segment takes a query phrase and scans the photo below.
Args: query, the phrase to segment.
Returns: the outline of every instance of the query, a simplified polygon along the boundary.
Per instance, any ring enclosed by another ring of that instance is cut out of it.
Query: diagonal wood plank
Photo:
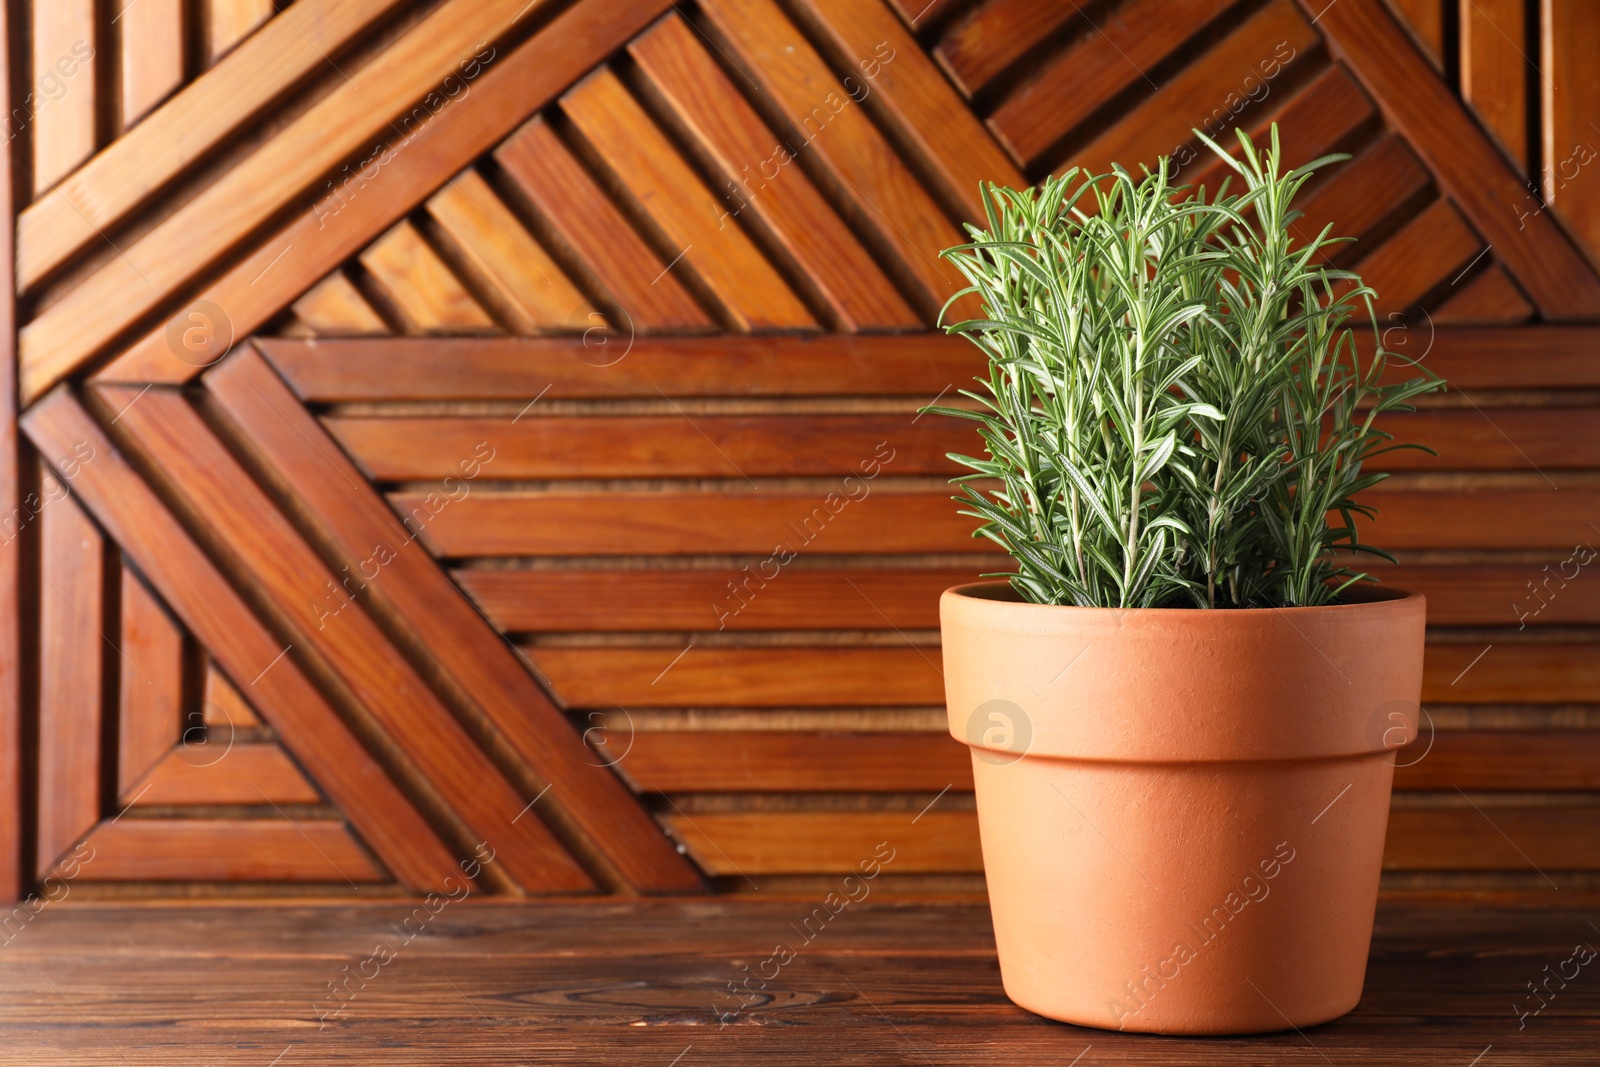
[[[308,280],[330,273],[501,139],[668,6],[668,0],[582,0],[514,51],[489,63],[468,93],[450,105],[449,121],[426,122],[409,140],[404,165],[386,168],[383,182],[369,187],[332,217],[299,216],[199,294],[226,312],[236,337],[247,335],[301,294]],[[187,323],[186,308],[151,331],[96,376],[103,380],[184,382],[201,370],[170,350],[165,336],[171,323]]]
[[[949,29],[934,48],[933,53],[969,97],[977,94],[1026,53],[1081,13],[1080,9],[1051,0],[987,0]]]
[[[407,332],[419,334],[500,332],[495,322],[408,220],[403,220],[361,253],[360,264],[407,326]]]
[[[335,271],[308,291],[292,305],[296,320],[319,336],[382,335],[390,332],[388,327],[343,271]]]
[[[455,858],[304,675],[281,643],[256,619],[220,573],[123,458],[70,393],[61,389],[35,405],[23,418],[23,427],[39,452],[59,466],[71,458],[80,444],[92,450],[92,460],[78,462],[72,487],[198,641],[235,677],[251,679],[251,695],[285,742],[396,877],[413,889],[431,889],[456,870]]]
[[[111,143],[43,198],[28,206],[17,220],[17,285],[25,293],[77,251],[97,240],[143,202],[216,148],[223,140],[328,62],[368,27],[400,4],[401,0],[298,0],[290,12],[286,10],[212,69],[187,86],[127,134]]]
[[[400,627],[416,636],[418,646],[483,713],[533,775],[547,783],[550,791],[539,811],[587,842],[599,859],[617,872],[623,884],[644,892],[687,892],[701,887],[698,875],[678,856],[650,818],[609,771],[600,766],[507,645],[416,543],[405,543],[369,583],[365,594]],[[355,562],[368,556],[372,546],[391,539],[398,520],[258,354],[247,349],[225,362],[205,377],[212,396],[242,430],[264,463],[292,482],[294,495],[340,556]]]
[[[1438,76],[1381,0],[1346,0],[1324,7],[1319,0],[1298,0],[1312,14],[1322,11],[1317,25],[1374,98],[1390,123],[1403,133],[1444,190],[1480,233],[1547,319],[1570,320],[1600,315],[1600,278],[1548,213],[1518,213],[1528,198],[1524,182]]]
[[[499,856],[497,863],[520,887],[537,892],[575,892],[593,888],[593,883],[544,826],[536,811],[525,814],[529,800],[499,769],[404,656],[388,640],[361,604],[367,571],[380,572],[410,536],[396,522],[344,570],[336,571],[325,565],[183,397],[173,390],[150,390],[141,397],[134,387],[106,386],[101,393],[112,410],[121,412],[118,423],[183,502],[197,523],[229,551],[263,597],[274,606],[296,643],[322,657],[441,801],[461,820],[476,842],[486,842]]]

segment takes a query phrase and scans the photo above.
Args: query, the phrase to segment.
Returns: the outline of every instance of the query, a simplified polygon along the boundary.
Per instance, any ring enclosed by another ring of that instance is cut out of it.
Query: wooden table
[[[763,1064],[811,1067],[860,1064],[1295,1065],[1593,1065],[1600,1062],[1600,959],[1583,968],[1520,1028],[1513,1005],[1536,1006],[1525,985],[1558,968],[1580,942],[1600,945],[1600,905],[1552,892],[1560,908],[1523,899],[1385,899],[1364,998],[1354,1014],[1321,1028],[1243,1039],[1177,1040],[1089,1030],[1048,1022],[1011,1005],[1002,994],[986,906],[970,903],[865,901],[844,908],[786,965],[760,1002],[738,1012],[727,988],[784,942],[799,944],[796,928],[818,901],[803,899],[553,903],[438,902],[437,912],[395,898],[361,903],[65,903],[47,906],[0,948],[0,1065],[295,1067],[332,1063],[401,1065],[618,1063],[638,1067]]]

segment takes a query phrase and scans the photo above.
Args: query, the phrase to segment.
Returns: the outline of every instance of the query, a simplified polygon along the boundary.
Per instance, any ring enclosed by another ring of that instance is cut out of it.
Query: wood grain
[[[33,174],[32,189],[36,200],[92,154],[97,146],[96,113],[103,87],[97,78],[95,6],[93,0],[31,0],[32,98],[25,101],[32,130]]]
[[[121,573],[119,658],[114,665],[120,670],[117,739],[117,791],[122,803],[127,803],[137,783],[178,741],[184,732],[183,682],[184,662],[182,634],[140,579],[125,567]]]
[[[403,546],[367,585],[367,597],[396,625],[414,634],[438,675],[445,677],[477,708],[532,777],[551,788],[539,811],[607,871],[615,871],[618,884],[654,894],[699,890],[701,878],[673,849],[618,781],[596,761],[514,653],[431,560],[413,546]],[[271,469],[293,474],[294,494],[340,556],[357,564],[393,536],[397,521],[377,493],[364,487],[359,474],[259,357],[246,351],[209,374],[206,383],[219,404],[248,437],[254,450]]]
[[[1594,345],[1600,344],[1600,328],[1582,326],[1481,327],[1477,328],[1441,327],[1434,329],[1423,326],[1413,330],[1386,332],[1386,345],[1411,360],[1424,360],[1424,364],[1459,388],[1490,389],[1592,387],[1600,384],[1600,362],[1593,358]],[[1390,372],[1397,377],[1415,375],[1398,361]],[[1358,335],[1357,342],[1365,348],[1371,341]]]
[[[116,21],[120,29],[120,58],[121,80],[119,129],[127,131],[184,82],[184,40],[185,22],[182,0],[140,0],[120,10]]]
[[[1424,198],[1432,183],[1429,174],[1400,137],[1388,133],[1348,163],[1341,166],[1324,181],[1312,187],[1297,206],[1304,216],[1291,226],[1299,242],[1309,242],[1331,225],[1330,236],[1358,238],[1354,245],[1337,245],[1325,251],[1325,260],[1344,261],[1368,252],[1368,243],[1360,240],[1393,214],[1397,206],[1414,205]]]
[[[933,53],[968,97],[975,95],[1027,52],[1078,14],[1073,8],[1050,0],[990,0],[979,5],[966,17],[954,24],[933,49]]]
[[[1600,467],[1600,410],[1590,407],[1484,407],[1457,409],[1427,409],[1414,413],[1397,413],[1384,419],[1384,426],[1401,442],[1427,442],[1439,455],[1410,450],[1387,453],[1368,464],[1374,470],[1493,470],[1592,469]]]
[[[66,390],[57,392],[34,406],[23,418],[23,429],[46,457],[71,456],[74,443],[84,442],[94,449],[94,461],[82,464],[72,487],[189,631],[231,675],[249,679],[253,699],[289,747],[398,879],[414,888],[432,887],[455,869],[454,857],[308,681],[283,646],[254,617],[221,575]]]
[[[670,110],[674,121],[691,133],[703,151],[713,158],[726,189],[719,189],[718,239],[726,227],[744,224],[760,228],[804,274],[804,278],[845,329],[915,327],[922,324],[866,250],[819,193],[778,137],[767,127],[680,16],[665,19],[629,44],[629,53]]]
[[[468,168],[427,201],[428,211],[457,249],[462,260],[515,331],[524,334],[591,324],[592,306],[540,244],[527,231],[476,170]]]
[[[42,490],[51,501],[40,512],[37,818],[36,870],[42,875],[99,820],[102,801],[100,787],[102,688],[107,670],[116,670],[105,658],[116,654],[105,634],[103,538],[58,478],[46,473]]]
[[[1549,216],[1541,214],[1519,220],[1511,206],[1525,202],[1523,182],[1433,70],[1380,0],[1344,0],[1324,10],[1317,26],[1379,104],[1390,124],[1405,136],[1455,204],[1488,242],[1546,318],[1553,320],[1573,320],[1600,313],[1600,278]],[[1323,6],[1315,0],[1301,0],[1302,7],[1313,12]]]
[[[216,62],[274,15],[273,0],[202,0],[203,18],[205,29],[205,52],[208,66]]]
[[[1587,8],[1570,0],[1542,0],[1540,30],[1542,183],[1544,196],[1593,263],[1600,262],[1600,182],[1593,170],[1600,138],[1591,124],[1600,107],[1600,76],[1589,59],[1600,46],[1600,27]],[[1518,211],[1535,211],[1538,207],[1519,189]]]
[[[34,460],[20,458],[15,371],[15,228],[0,225],[0,369],[0,473],[0,572],[0,903],[18,899],[33,871],[24,871],[23,853],[24,823],[32,821],[32,796],[25,796],[22,775],[22,688],[24,615],[22,609],[21,545],[16,517],[25,497],[19,487],[24,461],[32,468]],[[13,219],[17,175],[11,151],[0,151],[0,218]],[[0,49],[0,109],[11,115],[13,104],[14,50]],[[13,41],[10,7],[0,4],[0,40]]]
[[[237,741],[225,727],[210,731],[202,743],[191,734],[184,744],[168,752],[150,773],[130,800],[137,807],[316,805],[325,802],[317,789],[307,780],[279,745],[274,743]]]
[[[106,387],[102,396],[113,409],[123,411],[118,424],[166,480],[210,538],[226,546],[236,565],[274,607],[294,642],[320,655],[412,765],[426,785],[455,815],[476,842],[486,842],[499,856],[497,863],[519,886],[533,892],[584,891],[594,884],[533,812],[522,817],[531,798],[506,778],[400,651],[392,645],[361,604],[366,570],[358,565],[336,571],[323,563],[178,392],[151,389],[134,405],[132,387]],[[405,545],[404,531],[395,525],[365,550],[367,567],[379,571]]]
[[[1444,7],[1450,0],[1394,0],[1394,6],[1415,41],[1422,46],[1424,53],[1435,68],[1442,68],[1445,50]]]
[[[20,213],[17,229],[17,270],[19,290],[29,291],[45,276],[180,175],[333,56],[374,21],[398,6],[399,0],[298,0],[292,16],[275,19],[222,61],[179,92],[126,135],[112,142],[56,189],[57,194],[38,200]]]
[[[341,822],[323,819],[157,819],[129,817],[98,827],[87,843],[94,850],[92,860],[81,864],[79,878],[89,882],[310,882],[342,887],[387,880]]]
[[[1527,40],[1525,21],[1527,5],[1513,0],[1461,0],[1459,7],[1460,44],[1459,49],[1461,95],[1496,139],[1517,170],[1528,172],[1528,87],[1529,60],[1523,55]]]
[[[201,713],[203,725],[250,729],[262,727],[262,721],[243,696],[214,663],[208,661],[205,672],[202,697],[203,705]]]
[[[1376,291],[1375,307],[1381,321],[1391,322],[1390,315],[1402,314],[1413,307],[1431,292],[1449,285],[1485,246],[1449,201],[1436,200],[1387,240],[1362,258],[1356,266],[1362,281]]]
[[[342,271],[336,271],[314,286],[293,304],[293,311],[298,320],[319,336],[383,335],[391,332],[363,295],[359,292]]]
[[[406,324],[407,332],[419,334],[497,332],[497,325],[408,221],[402,221],[362,253],[359,261]]]
[[[301,399],[310,402],[478,399],[586,398],[732,396],[832,396],[846,388],[854,396],[909,396],[921,404],[966,385],[984,368],[984,356],[967,340],[943,334],[824,336],[604,338],[598,336],[528,339],[383,339],[308,342],[262,337],[256,343]],[[1586,345],[1599,331],[1498,338],[1500,343],[1556,350],[1555,357],[1576,376],[1586,364]],[[1490,345],[1476,346],[1471,336],[1440,338],[1435,347],[1446,354],[1465,347],[1487,370]],[[1527,360],[1523,372],[1536,376],[1542,372],[1537,361]],[[1465,364],[1466,358],[1431,356]]]
[[[1498,263],[1492,263],[1453,289],[1452,294],[1432,310],[1432,319],[1436,324],[1446,326],[1481,325],[1514,325],[1524,323],[1534,317],[1535,309],[1503,268]]]

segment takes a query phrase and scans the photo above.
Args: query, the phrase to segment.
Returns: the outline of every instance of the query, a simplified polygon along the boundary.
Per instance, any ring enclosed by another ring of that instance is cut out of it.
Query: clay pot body
[[[1425,600],[1419,595],[1370,590],[1363,602],[1315,608],[1230,610],[1077,608],[1021,603],[1003,581],[951,588],[940,601],[950,733],[971,746],[984,860],[1004,987],[1015,1003],[1045,1016],[1081,1025],[1172,1034],[1248,1033],[1310,1026],[1349,1012],[1360,999],[1372,928],[1396,753],[1416,736],[1420,700]]]

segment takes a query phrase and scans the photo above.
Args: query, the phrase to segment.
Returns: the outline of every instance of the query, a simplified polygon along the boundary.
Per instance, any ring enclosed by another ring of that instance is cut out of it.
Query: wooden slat
[[[1389,122],[1404,134],[1446,191],[1549,320],[1573,320],[1600,313],[1600,279],[1547,214],[1519,219],[1513,207],[1527,198],[1521,178],[1485,136],[1379,0],[1343,0],[1329,7],[1318,0],[1299,0],[1305,10],[1321,13],[1317,25],[1378,103]]]
[[[0,903],[18,899],[34,872],[24,870],[22,852],[25,822],[32,819],[32,797],[26,797],[22,781],[22,677],[21,546],[14,524],[0,520]],[[15,229],[10,225],[0,225],[0,473],[0,516],[14,517],[21,503],[15,367]],[[13,219],[16,178],[12,151],[0,151],[0,219]],[[18,53],[14,45],[0,50],[0,113],[12,114],[12,86]],[[0,40],[14,42],[11,6],[0,4]]]
[[[259,728],[262,724],[260,718],[236,688],[217,667],[215,663],[207,662],[203,690],[202,722],[206,727]]]
[[[890,841],[896,850],[892,868],[898,872],[977,871],[983,869],[975,813],[933,811],[912,822],[915,812],[836,813],[832,812],[670,813],[663,818],[709,873],[730,876],[796,873],[843,873],[851,870],[882,841]],[[1484,809],[1489,817],[1468,807],[1458,809],[1402,809],[1391,812],[1383,865],[1388,870],[1483,869],[1531,872],[1530,862],[1550,871],[1600,869],[1600,808],[1542,809],[1495,807]]]
[[[744,416],[698,415],[551,417],[497,418],[410,418],[328,417],[323,424],[371,478],[383,481],[418,481],[463,475],[459,465],[481,443],[492,443],[494,458],[479,477],[486,479],[548,479],[606,477],[723,477],[822,474],[859,475],[881,469],[900,475],[956,472],[946,452],[982,447],[972,425],[933,415],[917,420],[909,404],[905,413],[876,415],[781,415]]]
[[[586,329],[593,324],[590,301],[569,281],[552,258],[502,202],[476,170],[468,168],[427,201],[428,211],[457,247],[462,258],[475,275],[483,291],[493,298],[501,313],[517,332],[529,334],[550,329]]]
[[[122,570],[120,601],[121,612],[119,710],[117,737],[117,787],[125,804],[136,783],[165,755],[183,734],[183,645],[181,633],[138,578],[129,569]]]
[[[1433,323],[1443,326],[1479,325],[1513,325],[1526,322],[1534,316],[1535,309],[1500,264],[1490,263],[1487,267],[1453,289],[1451,295],[1431,312]]]
[[[945,392],[965,387],[984,369],[984,355],[964,338],[937,333],[892,336],[805,336],[619,338],[613,351],[581,338],[304,341],[263,337],[255,342],[303,400],[315,402],[508,398],[527,402],[542,394],[548,399],[625,397],[762,396],[832,396],[846,390],[853,395],[907,396],[925,404]],[[1559,343],[1568,365],[1577,364],[1582,343],[1600,330]]]
[[[1415,413],[1386,416],[1379,422],[1400,441],[1426,444],[1439,454],[1433,457],[1416,450],[1395,451],[1374,459],[1368,466],[1377,470],[1446,470],[1497,469],[1530,471],[1544,469],[1600,468],[1600,409],[1589,407],[1482,407],[1475,409],[1427,409]]]
[[[1354,267],[1364,282],[1376,291],[1375,307],[1381,321],[1388,322],[1390,315],[1402,313],[1413,307],[1427,295],[1455,278],[1483,248],[1483,243],[1449,201],[1436,200],[1382,244],[1362,258]]]
[[[1364,253],[1368,247],[1359,240],[1396,211],[1417,202],[1432,183],[1429,174],[1401,138],[1388,134],[1314,187],[1296,206],[1304,215],[1291,228],[1302,244],[1316,238],[1327,226],[1332,226],[1331,236],[1358,238],[1356,245],[1337,245],[1325,251],[1324,259],[1344,261]]]
[[[1592,58],[1600,47],[1600,23],[1586,4],[1572,0],[1542,0],[1540,30],[1542,183],[1545,197],[1594,262],[1600,260],[1600,195],[1591,171],[1596,161],[1594,118],[1600,111],[1600,82]],[[1519,212],[1536,211],[1538,206],[1521,191],[1515,201]]]
[[[391,331],[342,271],[336,271],[313,287],[293,305],[293,312],[299,320],[320,336],[383,335]]]
[[[1444,51],[1444,5],[1450,0],[1391,0],[1416,41],[1421,44],[1428,59],[1437,68],[1442,68]]]
[[[700,876],[674,850],[617,780],[590,758],[589,751],[515,655],[435,565],[415,546],[401,543],[394,556],[367,585],[364,595],[396,625],[414,634],[433,661],[430,667],[476,704],[506,746],[551,792],[541,802],[540,815],[555,821],[617,873],[618,882],[644,892],[685,892],[701,888]],[[289,477],[300,506],[338,553],[355,565],[393,538],[397,521],[336,446],[256,353],[245,351],[220,366],[206,378],[213,397],[246,436],[266,466]]]
[[[989,552],[988,543],[968,536],[976,523],[957,514],[957,507],[946,494],[885,492],[880,483],[858,502],[841,504],[846,487],[841,483],[808,491],[556,491],[531,493],[482,490],[442,507],[423,490],[389,494],[392,509],[421,531],[421,539],[435,555],[449,557],[489,555],[600,555],[734,553],[773,554],[777,545],[801,553]]]
[[[794,129],[796,141],[789,146],[797,156],[808,156],[813,175],[825,175],[835,196],[853,205],[863,224],[877,230],[883,255],[897,258],[923,291],[922,310],[927,317],[964,285],[955,269],[939,259],[939,252],[964,240],[892,147],[814,49],[771,0],[709,0],[701,6],[712,23],[727,38],[733,54]]]
[[[119,30],[121,81],[119,129],[127,131],[184,82],[184,14],[182,0],[139,0],[119,10],[116,20]]]
[[[106,387],[103,399],[122,413],[119,423],[191,509],[196,522],[227,549],[263,596],[281,612],[294,640],[321,656],[382,729],[402,747],[418,774],[471,832],[499,853],[498,864],[516,883],[532,891],[582,891],[594,884],[532,812],[520,818],[530,800],[501,772],[356,600],[364,590],[361,577],[331,570],[305,542],[178,392],[149,389],[136,404],[134,387]],[[405,531],[393,525],[383,539],[366,547],[367,566],[376,570],[405,543]]]
[[[943,732],[826,733],[758,730],[637,731],[616,766],[638,790],[668,793],[749,792],[799,793],[808,792],[972,792],[973,784],[969,749]],[[1522,730],[1424,731],[1416,745],[1397,754],[1396,790],[1560,791],[1600,789],[1600,731]]]
[[[1378,578],[1383,585],[1420,592],[1428,598],[1428,623],[1437,626],[1483,626],[1508,627],[1600,624],[1600,583],[1587,582],[1581,562],[1587,555],[1569,549],[1552,553],[1548,564],[1388,564],[1378,560],[1360,566]],[[1594,545],[1594,537],[1583,542]]]
[[[1137,83],[1145,84],[1142,74],[1175,50],[1183,41],[1232,6],[1229,0],[1135,0],[1055,59],[1037,76],[1008,98],[990,116],[989,125],[1017,157],[1030,164],[1102,106]],[[1252,59],[1234,74],[1241,79],[1253,71],[1256,60],[1272,55],[1271,48]]]
[[[1580,643],[1510,644],[1488,641],[1466,644],[1430,645],[1424,663],[1423,700],[1428,702],[1561,704],[1566,703],[1600,703],[1600,645]]]
[[[31,115],[33,159],[33,190],[36,198],[63,178],[93,153],[96,146],[96,108],[103,87],[98,83],[95,61],[96,27],[94,0],[32,0],[32,94]]]
[[[987,180],[1018,189],[1027,184],[1021,172],[974,115],[909,32],[880,0],[802,0],[798,7],[811,26],[830,40],[837,55],[856,68],[851,85],[866,93],[864,103],[884,118],[926,171],[940,181],[946,205],[953,205],[969,222],[982,223],[987,217],[979,184]],[[1055,16],[1041,14],[1038,20],[1048,24]]]
[[[230,739],[225,728],[216,731],[202,744],[187,743],[167,753],[136,792],[136,806],[313,805],[324,803],[321,795],[277,744],[269,742],[243,742]]]
[[[740,227],[724,219],[724,199],[709,191],[609,67],[602,67],[561,98],[562,109],[608,164],[617,182],[632,194],[637,207],[665,237],[673,251],[673,271],[681,264],[720,304],[737,330],[808,329],[818,324]]]
[[[906,23],[919,31],[926,30],[936,26],[971,0],[889,0]]]
[[[1430,548],[1449,549],[1526,548],[1568,549],[1595,533],[1589,524],[1600,511],[1600,490],[1570,486],[1559,491],[1540,480],[1537,488],[1473,488],[1415,490],[1389,481],[1368,491],[1363,500],[1380,512],[1376,522],[1356,519],[1362,540],[1390,549]]]
[[[1527,89],[1530,61],[1524,54],[1527,41],[1525,19],[1527,5],[1518,0],[1459,0],[1461,95],[1495,137],[1518,171],[1528,171],[1528,106]]]
[[[712,320],[668,268],[668,264],[651,249],[542,118],[534,118],[496,150],[494,158],[555,233],[581,258],[595,282],[607,292],[623,314],[613,328],[628,334],[668,329],[711,328]]]
[[[205,51],[207,66],[213,64],[274,15],[274,0],[202,0],[202,19],[205,29]]]
[[[584,649],[530,646],[524,651],[551,683],[557,700],[567,707],[880,707],[937,705],[943,702],[941,649],[906,647],[864,648],[846,647],[776,648],[668,647]]]
[[[359,261],[406,323],[408,332],[419,334],[497,332],[496,324],[409,222],[402,221],[362,253]]]
[[[665,0],[582,0],[513,52],[494,60],[451,106],[450,121],[427,122],[408,137],[405,166],[386,168],[383,182],[371,185],[332,218],[303,214],[213,282],[199,295],[225,309],[237,337],[246,336],[302,292],[307,278],[324,277],[511,131],[526,115],[540,107],[667,6]],[[201,369],[175,355],[167,346],[166,331],[170,322],[186,322],[186,310],[154,328],[97,376],[104,380],[149,381],[187,381]]]
[[[217,66],[186,87],[126,136],[115,140],[57,188],[57,194],[32,203],[18,218],[17,274],[20,290],[29,290],[76,251],[97,240],[121,218],[213,150],[223,140],[340,51],[347,42],[396,6],[401,0],[298,0],[292,17],[275,19]]]
[[[37,820],[37,871],[42,875],[98,821],[100,814],[100,779],[102,688],[112,667],[104,658],[115,654],[105,636],[103,538],[54,474],[45,473],[42,495],[55,499],[40,510]]]
[[[806,280],[846,329],[920,326],[921,322],[857,240],[722,70],[682,18],[672,15],[629,44],[629,52],[671,111],[676,122],[691,132],[702,149],[714,158],[727,191],[718,190],[722,204],[715,210],[718,243],[724,229],[740,222],[759,224],[805,274]]]
[[[252,697],[292,750],[395,875],[408,886],[431,889],[456,868],[449,851],[312,686],[275,638],[257,621],[225,580],[67,391],[62,390],[33,406],[22,421],[25,431],[45,457],[71,456],[74,445],[83,441],[94,449],[94,460],[79,467],[72,486],[192,634],[235,677],[249,678]]]
[[[80,865],[79,879],[96,882],[297,882],[338,884],[379,882],[387,880],[341,822],[321,819],[146,819],[129,817],[99,827],[88,841],[94,852],[93,860]]]
[[[1580,326],[1490,327],[1428,329],[1420,326],[1406,334],[1392,330],[1386,332],[1386,345],[1404,353],[1408,359],[1423,359],[1428,367],[1458,387],[1470,389],[1595,387],[1600,384],[1600,328]],[[1396,363],[1390,373],[1395,378],[1410,377],[1415,373]],[[1357,332],[1357,342],[1366,350],[1372,342]]]
[[[1026,53],[1079,13],[1072,7],[1050,0],[989,0],[953,26],[940,40],[933,53],[968,97],[975,95]]]
[[[343,161],[381,140],[382,150],[401,157],[420,153],[413,127],[469,123],[468,102],[488,96],[479,84],[452,104],[450,116],[435,123],[430,108],[415,103],[449,77],[460,81],[462,64],[483,64],[474,57],[485,35],[494,35],[526,5],[527,0],[449,0],[299,115],[247,157],[182,205],[50,306],[23,329],[20,345],[25,393],[30,400],[66,375],[260,227],[261,220],[286,208]],[[342,198],[330,193],[299,218],[319,225],[357,210],[350,198],[379,199],[375,188],[366,188]],[[417,166],[392,160],[386,169],[417,172]],[[285,243],[276,243],[271,255],[287,254]],[[287,275],[297,265],[280,263]]]
[[[748,567],[680,570],[536,569],[467,568],[454,571],[454,578],[501,630],[510,632],[577,631],[826,630],[935,629],[939,626],[938,599],[943,589],[974,580],[989,567],[831,570],[785,568],[757,562]],[[1587,609],[1600,617],[1600,593],[1596,593]]]
[[[1216,112],[1207,108],[1223,108],[1230,97],[1243,101],[1255,83],[1272,85],[1263,79],[1267,68],[1278,67],[1277,78],[1292,65],[1300,63],[1321,43],[1317,33],[1289,0],[1274,0],[1182,70],[1165,81],[1162,86],[1100,136],[1075,151],[1055,169],[1059,174],[1074,165],[1085,167],[1091,175],[1109,172],[1112,163],[1121,163],[1130,173],[1139,174],[1140,164],[1154,167],[1159,156],[1173,156],[1180,148],[1194,143],[1193,127],[1216,131]],[[1231,141],[1233,127],[1252,113],[1248,104],[1238,114],[1228,118],[1212,136],[1221,143]],[[1195,157],[1210,150],[1200,146]],[[1244,78],[1252,78],[1252,86],[1245,86]]]

